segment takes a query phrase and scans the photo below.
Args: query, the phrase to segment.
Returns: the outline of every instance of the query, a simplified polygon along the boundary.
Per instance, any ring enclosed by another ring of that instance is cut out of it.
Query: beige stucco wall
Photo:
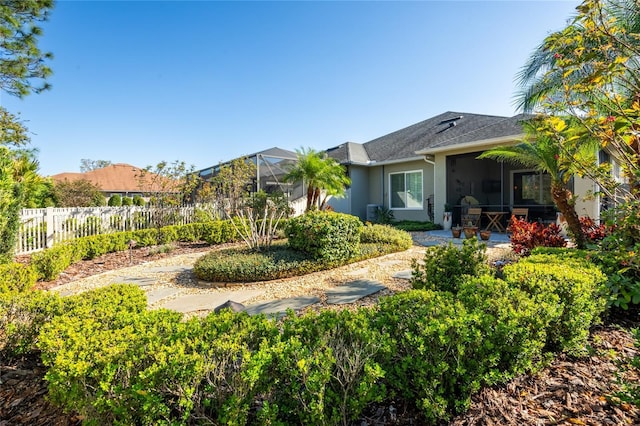
[[[574,193],[578,195],[575,206],[577,214],[580,216],[588,216],[595,219],[599,218],[598,198],[593,195],[594,194],[595,184],[591,179],[575,177],[574,180]]]

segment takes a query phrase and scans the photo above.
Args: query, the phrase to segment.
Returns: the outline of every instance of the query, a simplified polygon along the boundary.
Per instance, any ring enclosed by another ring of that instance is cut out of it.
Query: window
[[[423,209],[423,193],[422,186],[423,184],[422,171],[408,171],[410,172],[394,173],[390,174],[390,205],[392,209]]]
[[[514,190],[513,195],[513,204],[518,205],[535,205],[533,204],[548,205],[553,204],[553,200],[551,196],[551,179],[549,175],[545,173],[541,173],[533,171],[521,171],[513,173]]]

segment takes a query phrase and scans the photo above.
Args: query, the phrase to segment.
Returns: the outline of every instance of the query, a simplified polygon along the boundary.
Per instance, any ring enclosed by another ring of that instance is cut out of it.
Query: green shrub
[[[135,195],[133,198],[133,205],[138,206],[144,206],[145,204],[145,202],[141,195]]]
[[[290,247],[310,255],[315,259],[333,261],[346,260],[358,254],[362,224],[357,217],[345,214],[330,212],[319,212],[315,211],[290,219],[287,223],[286,233]]]
[[[562,312],[557,320],[550,325],[547,340],[547,347],[552,350],[559,350],[577,354],[583,349],[588,337],[590,327],[599,321],[599,317],[606,307],[605,288],[606,277],[596,266],[585,260],[567,257],[557,257],[552,255],[538,254],[531,256],[516,263],[504,266],[503,272],[505,279],[510,285],[521,289],[528,293],[539,303],[555,299]]]
[[[113,194],[109,199],[107,204],[109,205],[107,206],[121,206],[122,204],[122,197],[118,194]]]
[[[241,282],[264,281],[301,275],[323,269],[325,265],[315,261],[303,253],[298,252],[280,244],[281,245],[273,245],[270,249],[257,252],[244,248],[213,251],[199,258],[194,265],[194,274],[200,279],[213,282]]]
[[[123,197],[122,198],[122,206],[129,206],[133,205],[133,200],[131,197],[125,196]]]
[[[424,222],[420,221],[414,221],[404,220],[402,221],[395,221],[390,224],[395,228],[409,232],[430,231],[439,229],[443,228],[439,225],[429,221]]]
[[[55,293],[40,291],[24,291],[26,292],[0,293],[0,358],[3,354],[8,357],[21,356],[34,350],[38,341],[38,336],[41,328],[53,318],[63,312],[63,306],[62,299]]]
[[[22,292],[31,288],[36,283],[38,275],[36,271],[30,266],[18,263],[9,263],[7,264],[0,264],[0,294],[9,293]]]
[[[460,282],[464,280],[466,275],[476,276],[488,273],[489,270],[485,253],[486,245],[478,242],[476,238],[463,240],[463,245],[460,250],[452,244],[435,246],[426,248],[422,264],[414,260],[412,264],[412,276],[411,283],[414,289],[425,289],[449,291],[455,293]]]
[[[474,370],[467,370],[466,364],[474,353],[473,348],[480,346],[483,336],[474,315],[469,315],[464,305],[455,299],[451,293],[425,290],[413,290],[382,299],[376,319],[378,329],[386,333],[384,340],[390,341],[390,349],[381,364],[385,372],[385,381],[392,392],[407,401],[413,402],[423,415],[426,424],[433,424],[447,420],[455,413],[468,409],[471,394],[479,389],[481,379]]]
[[[212,245],[220,244],[235,241],[237,240],[237,235],[232,225],[226,220],[216,220],[216,221],[205,223],[202,232],[202,239]]]
[[[168,226],[159,229],[155,228],[95,235],[74,239],[33,254],[31,258],[31,265],[37,274],[38,280],[52,281],[71,264],[83,259],[92,259],[107,253],[127,250],[129,241],[134,239],[136,248],[169,244],[178,240],[185,241],[206,240],[212,244],[218,244],[233,241],[235,234],[230,224],[226,221],[218,221],[210,224],[196,224]]]
[[[37,273],[39,280],[52,281],[72,263],[74,256],[74,247],[69,243],[64,243],[62,244],[33,254],[30,261],[32,266]]]
[[[367,310],[350,311],[346,310],[340,312],[324,311],[320,314],[310,313],[300,317],[289,315],[282,322],[282,336],[279,344],[273,346],[274,365],[270,375],[279,379],[270,387],[269,398],[270,406],[277,408],[277,419],[285,424],[308,424],[312,425],[347,424],[357,418],[369,403],[382,400],[385,390],[380,380],[384,374],[378,362],[378,354],[386,350],[382,336],[373,326],[371,313]]]
[[[379,243],[393,245],[404,250],[408,249],[413,245],[413,241],[409,233],[396,229],[391,226],[375,224],[366,224],[362,229],[360,237],[360,242],[364,244],[371,243]]]
[[[43,360],[49,368],[46,379],[49,383],[49,394],[53,401],[69,410],[75,410],[85,417],[84,424],[191,424],[204,422],[214,424],[245,424],[257,394],[273,380],[265,372],[271,363],[269,344],[279,332],[274,323],[261,316],[251,317],[245,314],[235,314],[229,311],[184,321],[181,314],[165,310],[146,311],[143,292],[132,286],[115,286],[98,293],[90,292],[76,297],[70,309],[43,328],[40,344]]]
[[[499,383],[503,383],[516,376],[537,370],[548,358],[544,351],[548,327],[561,315],[557,296],[551,295],[548,299],[534,300],[529,294],[518,288],[512,288],[503,280],[487,275],[477,277],[467,276],[460,284],[456,298],[478,319],[476,324],[482,331],[483,338],[476,342],[479,346],[467,348],[468,354],[466,361],[469,369],[482,377],[482,384],[490,386]]]

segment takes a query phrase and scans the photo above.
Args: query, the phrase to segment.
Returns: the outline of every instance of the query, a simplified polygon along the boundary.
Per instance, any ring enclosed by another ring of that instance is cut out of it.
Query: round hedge
[[[376,257],[410,248],[412,244],[411,236],[406,232],[381,225],[368,225],[363,228],[358,247],[358,252],[348,259],[319,259],[310,254],[295,249],[282,241],[258,252],[245,248],[238,248],[212,251],[198,259],[194,266],[194,273],[199,279],[214,282],[247,282],[264,281],[292,277],[337,267],[350,263]]]

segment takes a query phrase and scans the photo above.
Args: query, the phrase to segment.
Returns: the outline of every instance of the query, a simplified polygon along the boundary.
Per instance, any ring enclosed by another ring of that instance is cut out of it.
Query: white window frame
[[[388,175],[388,205],[390,210],[411,210],[415,211],[424,210],[424,183],[423,170],[419,169],[415,170],[411,170],[398,172],[390,172]],[[406,189],[406,174],[412,174],[417,173],[421,176],[419,180],[421,187],[420,207],[406,207],[406,200],[405,203],[405,207],[393,207],[392,202],[392,195],[393,197],[391,180],[393,175],[404,175],[405,179],[405,191]]]

